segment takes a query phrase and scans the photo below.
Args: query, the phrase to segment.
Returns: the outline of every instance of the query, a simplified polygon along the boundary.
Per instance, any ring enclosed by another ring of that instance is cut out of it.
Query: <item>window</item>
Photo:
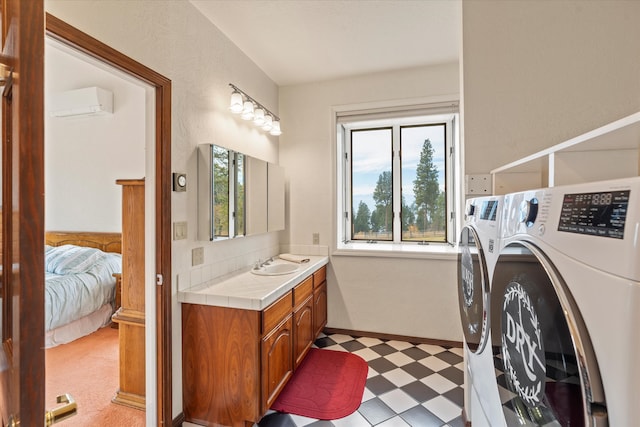
[[[457,154],[455,148],[458,121],[457,106],[447,105],[444,109],[440,106],[431,114],[425,114],[425,110],[368,115],[363,113],[338,116],[338,148],[341,159],[338,175],[339,189],[338,211],[340,222],[338,241],[344,243],[384,243],[414,245],[454,243],[456,231],[455,199]]]

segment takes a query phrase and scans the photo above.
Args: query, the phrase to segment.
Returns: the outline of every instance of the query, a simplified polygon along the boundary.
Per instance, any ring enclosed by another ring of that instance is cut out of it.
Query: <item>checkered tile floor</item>
[[[546,371],[546,388],[557,391],[547,395],[545,405],[541,406],[535,411],[528,410],[526,406],[510,388],[504,370],[503,360],[499,351],[494,351],[494,365],[497,375],[496,380],[506,422],[510,426],[533,426],[552,427],[562,425],[584,425],[584,420],[581,416],[581,412],[575,409],[581,407],[582,398],[578,366],[574,356],[550,353],[545,353]],[[554,413],[545,406],[551,406],[555,408]],[[559,424],[558,419],[563,421]]]
[[[338,420],[324,421],[293,415],[271,412],[266,415],[257,426],[262,427],[300,427],[304,426],[323,427],[367,427],[371,426],[390,427],[410,426],[415,427],[463,427],[464,423],[462,418],[463,394],[463,348],[453,348],[422,344],[415,344],[399,341],[333,334],[328,336],[322,335],[315,341],[315,346],[332,350],[347,351],[361,356],[369,364],[369,372],[362,402],[358,410],[349,416]]]

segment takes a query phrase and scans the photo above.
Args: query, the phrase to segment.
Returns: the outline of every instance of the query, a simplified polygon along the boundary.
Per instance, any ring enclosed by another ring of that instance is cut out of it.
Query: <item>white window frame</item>
[[[358,106],[334,108],[333,119],[336,131],[335,152],[335,169],[336,189],[335,206],[336,210],[334,255],[365,255],[410,257],[416,255],[451,254],[455,253],[455,244],[461,224],[462,188],[460,127],[458,101],[454,99],[439,99],[417,104],[406,105],[400,104],[365,108]],[[430,242],[426,244],[401,241],[400,207],[401,199],[399,189],[394,187],[394,226],[394,242],[377,241],[373,243],[350,240],[351,222],[354,214],[351,210],[351,193],[350,138],[351,130],[384,127],[388,127],[393,121],[393,169],[394,181],[400,178],[400,156],[396,148],[400,142],[399,127],[420,124],[446,123],[446,149],[449,154],[446,167],[446,178],[448,217],[446,243]]]

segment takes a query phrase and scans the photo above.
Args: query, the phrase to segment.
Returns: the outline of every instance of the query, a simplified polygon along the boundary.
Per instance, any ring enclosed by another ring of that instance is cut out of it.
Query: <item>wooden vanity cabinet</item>
[[[326,325],[328,317],[327,302],[326,267],[327,266],[323,266],[313,274],[313,282],[314,286],[313,293],[313,330],[316,337],[320,334]]]
[[[315,340],[316,317],[314,313],[316,297],[314,286],[315,275],[311,275],[275,302],[261,311],[186,303],[182,304],[183,376],[183,409],[186,421],[205,425],[242,426],[251,426],[262,418],[287,383]],[[326,319],[326,306],[320,318]],[[326,286],[322,300],[326,302]]]
[[[262,381],[261,413],[265,412],[275,400],[293,373],[292,353],[293,339],[292,312],[293,295],[291,291],[263,311],[263,330],[261,367]]]
[[[294,357],[294,369],[298,367],[311,347],[316,336],[314,332],[313,315],[313,276],[310,276],[293,289],[294,297],[294,309],[293,313],[294,327],[293,353]]]
[[[183,398],[183,410],[186,421],[204,425],[245,426],[240,420],[256,420],[261,414],[259,400],[261,394],[260,381],[260,366],[261,312],[196,304],[182,304]]]

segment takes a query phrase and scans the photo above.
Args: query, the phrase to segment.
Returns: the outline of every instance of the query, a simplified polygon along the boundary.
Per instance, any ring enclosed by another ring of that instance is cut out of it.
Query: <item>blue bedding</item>
[[[48,331],[79,319],[91,313],[108,303],[114,304],[116,279],[111,275],[122,272],[121,255],[116,253],[107,253],[93,248],[89,248],[72,245],[64,245],[57,247],[45,246],[45,330]]]

